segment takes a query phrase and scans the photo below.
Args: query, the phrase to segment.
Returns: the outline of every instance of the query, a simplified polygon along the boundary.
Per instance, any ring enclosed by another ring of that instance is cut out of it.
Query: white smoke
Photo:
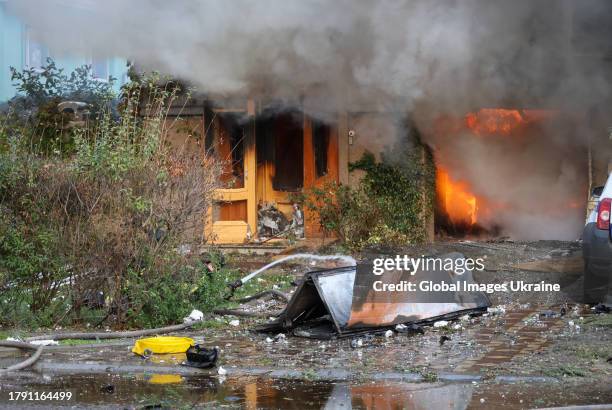
[[[226,95],[239,94],[299,105],[312,115],[326,117],[328,113],[343,110],[377,109],[411,115],[424,130],[441,114],[461,115],[482,107],[516,107],[587,111],[608,98],[609,70],[600,58],[577,58],[573,47],[577,29],[571,18],[579,8],[605,8],[605,1],[576,2],[551,0],[532,1],[458,0],[437,1],[423,0],[287,0],[206,0],[99,0],[66,1],[62,0],[7,0],[8,9],[25,20],[56,53],[91,53],[128,58],[141,66],[154,68],[188,81],[206,93]],[[582,160],[565,157],[564,170],[556,166],[568,150],[561,148],[545,156],[540,143],[503,150],[497,145],[465,141],[454,146],[462,160],[452,168],[478,192],[495,201],[514,203],[519,211],[507,226],[530,220],[524,208],[531,210],[546,197],[541,190],[550,189],[565,202],[566,184],[583,184]],[[570,140],[574,148],[583,136],[552,133],[550,139]],[[573,236],[551,230],[541,236]],[[525,163],[546,162],[526,172]],[[541,234],[532,228],[520,232]],[[566,224],[573,233],[576,223]]]

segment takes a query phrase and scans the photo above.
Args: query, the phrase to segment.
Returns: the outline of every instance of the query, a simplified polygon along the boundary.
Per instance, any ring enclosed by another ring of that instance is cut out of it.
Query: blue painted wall
[[[0,102],[6,101],[15,95],[16,91],[11,81],[9,68],[12,66],[20,70],[24,69],[38,50],[43,52],[39,54],[43,62],[47,56],[54,59],[57,65],[68,73],[72,72],[76,67],[86,64],[92,64],[92,56],[70,56],[62,55],[54,56],[52,51],[48,50],[46,46],[33,40],[27,26],[16,17],[7,12],[5,3],[0,0]],[[127,73],[126,60],[121,58],[95,60],[96,65],[99,69],[101,77],[108,75],[116,78],[115,88],[118,90],[121,85],[127,81]]]

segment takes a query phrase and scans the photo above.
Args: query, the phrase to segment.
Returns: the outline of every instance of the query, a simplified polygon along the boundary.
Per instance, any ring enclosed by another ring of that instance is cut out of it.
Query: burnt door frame
[[[210,118],[207,122],[213,130],[216,116],[223,113],[247,115],[248,123],[244,126],[245,132],[243,150],[244,183],[242,188],[219,188],[214,191],[214,202],[227,202],[246,201],[247,217],[247,231],[242,239],[244,221],[214,221],[212,206],[206,217],[206,235],[211,238],[214,243],[244,243],[247,239],[247,235],[249,231],[252,238],[256,233],[257,229],[256,224],[257,213],[256,192],[256,158],[255,135],[255,119],[252,100],[248,100],[245,109],[239,108],[214,108],[208,111]],[[213,135],[213,141],[217,138]],[[213,132],[217,132],[216,128]]]

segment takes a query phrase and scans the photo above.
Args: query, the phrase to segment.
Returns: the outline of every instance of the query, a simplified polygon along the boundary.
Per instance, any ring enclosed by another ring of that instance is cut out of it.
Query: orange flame
[[[449,217],[453,223],[468,223],[473,226],[477,221],[477,197],[471,193],[465,183],[454,181],[450,176],[447,170],[442,167],[438,167],[437,174],[437,182],[436,184],[441,203],[444,207]]]
[[[466,126],[475,133],[480,135],[485,134],[500,134],[509,135],[526,124],[528,122],[518,110],[502,109],[481,109],[477,112],[466,115],[465,120]]]
[[[445,137],[449,137],[458,133],[462,138],[470,138],[461,131],[467,131],[474,137],[481,137],[520,138],[530,135],[528,131],[531,126],[540,124],[558,116],[558,111],[543,109],[517,109],[495,108],[483,108],[468,114],[462,118],[447,116],[440,117],[436,123],[435,134]],[[486,196],[478,197],[471,192],[470,181],[463,181],[457,180],[453,169],[438,165],[436,182],[438,198],[440,207],[444,209],[451,222],[456,225],[466,225],[473,226],[478,222],[482,223],[491,218],[491,212],[498,212],[506,206],[498,202],[493,202]],[[578,208],[582,206],[580,201],[571,201],[566,207],[573,208]],[[441,150],[441,158],[443,159],[444,150]]]

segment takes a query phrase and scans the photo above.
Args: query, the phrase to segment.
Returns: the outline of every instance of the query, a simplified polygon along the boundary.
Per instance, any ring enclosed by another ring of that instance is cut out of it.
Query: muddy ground
[[[70,405],[94,406],[111,403],[139,407],[154,404],[169,405],[168,401],[189,407],[304,408],[364,408],[373,403],[385,403],[384,408],[411,403],[416,407],[474,407],[527,408],[569,404],[612,403],[612,314],[597,315],[587,306],[574,303],[574,297],[581,288],[582,265],[579,242],[544,241],[527,243],[502,241],[482,242],[462,241],[369,253],[367,257],[386,254],[437,255],[458,251],[472,258],[486,258],[485,271],[474,274],[476,281],[483,283],[503,283],[511,280],[562,283],[564,292],[542,293],[531,292],[491,294],[492,312],[465,320],[456,320],[444,328],[425,327],[423,335],[362,336],[362,346],[354,349],[351,339],[313,340],[290,336],[280,337],[252,332],[253,327],[268,320],[263,318],[214,317],[206,326],[181,333],[222,349],[220,364],[226,372],[225,376],[181,366],[183,355],[157,356],[144,360],[128,351],[134,340],[125,340],[49,347],[33,370],[1,379],[1,392],[4,401],[9,390],[47,390],[69,389],[76,394]],[[271,260],[269,256],[233,255],[227,261],[247,272]],[[264,272],[267,277],[293,275],[297,281],[312,265],[293,264]],[[268,315],[282,307],[281,303],[255,301],[242,308]],[[20,358],[15,352],[1,351],[0,365],[5,366]],[[449,337],[441,344],[441,336]]]

